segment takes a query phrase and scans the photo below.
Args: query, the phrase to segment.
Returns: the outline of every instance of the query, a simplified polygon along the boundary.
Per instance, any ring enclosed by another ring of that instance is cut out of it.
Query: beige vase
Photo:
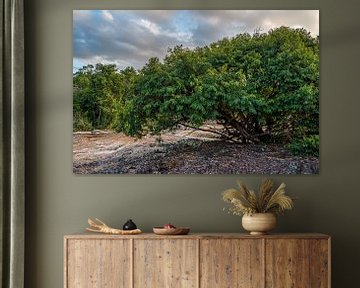
[[[243,215],[242,220],[242,225],[245,230],[249,231],[251,235],[262,235],[275,228],[276,224],[276,218],[274,214],[270,213],[254,213],[256,214],[248,215]]]

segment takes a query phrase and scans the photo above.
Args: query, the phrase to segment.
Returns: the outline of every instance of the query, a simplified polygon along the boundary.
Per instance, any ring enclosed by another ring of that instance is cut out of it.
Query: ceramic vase
[[[251,235],[262,235],[275,228],[276,224],[276,218],[274,214],[272,213],[255,213],[251,215],[243,215],[242,220],[242,225],[245,230],[249,231]]]

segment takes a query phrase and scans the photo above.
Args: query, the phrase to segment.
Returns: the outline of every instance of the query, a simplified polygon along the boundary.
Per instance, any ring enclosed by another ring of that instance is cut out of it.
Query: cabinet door
[[[176,287],[183,288],[188,288],[197,287],[197,277],[198,273],[197,266],[197,240],[191,239],[140,239],[134,241],[134,288],[172,288]]]
[[[312,239],[310,242],[310,288],[326,288],[330,287],[330,272],[331,268],[330,257],[330,240],[326,239]]]
[[[310,266],[309,258],[309,240],[305,239],[266,239],[266,288],[285,288],[289,287],[296,288],[300,288],[309,287],[309,274]]]
[[[67,267],[65,281],[65,288],[127,288],[131,287],[131,251],[130,240],[86,239],[68,239],[66,252],[67,254]]]
[[[258,288],[263,287],[264,283],[263,242],[259,239],[204,239],[200,241],[200,287],[206,288],[210,287],[215,288]]]

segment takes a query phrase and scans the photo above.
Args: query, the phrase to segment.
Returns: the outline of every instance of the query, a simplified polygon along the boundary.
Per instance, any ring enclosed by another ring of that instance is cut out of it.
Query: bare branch
[[[143,232],[139,229],[129,230],[124,230],[112,228],[110,227],[100,220],[96,218],[97,223],[91,219],[89,218],[88,217],[88,221],[89,225],[94,229],[88,228],[85,229],[88,231],[102,233],[108,234],[125,235],[130,235],[139,234]]]

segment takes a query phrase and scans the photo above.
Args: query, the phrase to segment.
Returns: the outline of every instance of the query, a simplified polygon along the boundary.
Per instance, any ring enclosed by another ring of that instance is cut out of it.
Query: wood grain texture
[[[187,235],[172,235],[170,239],[208,239],[212,238],[217,239],[328,239],[331,237],[325,234],[313,233],[299,233],[277,234],[255,235],[251,235],[248,233],[191,233]],[[97,233],[84,232],[84,233],[66,235],[64,239],[169,239],[169,236],[165,235],[157,235],[153,233],[144,233],[137,235],[112,235]]]
[[[277,240],[273,239],[266,239],[266,253],[265,257],[266,259],[265,263],[266,271],[266,288],[285,288],[289,287],[294,288],[300,288],[309,287],[310,279],[309,271],[310,269],[310,254],[309,247],[310,241],[305,239],[286,239],[288,240],[280,239]]]
[[[175,239],[170,238],[166,239],[134,240],[134,271],[137,271],[134,275],[134,288],[154,288],[159,287],[174,288],[176,287],[197,288],[197,255],[196,251],[197,241],[192,239]]]
[[[330,271],[330,265],[331,265],[329,257],[330,254],[328,241],[323,239],[315,239],[310,241],[310,287],[313,288],[329,288],[328,283]]]
[[[250,236],[246,234],[204,234],[178,236],[174,235],[170,236],[147,234],[129,236],[81,234],[64,236],[64,288],[71,288],[169,288],[175,287],[187,288],[250,288],[254,287],[259,288],[331,288],[331,256],[330,237],[322,234],[297,234]]]
[[[63,251],[64,263],[63,280],[63,284],[64,288],[65,288],[69,287],[68,282],[68,271],[69,261],[68,257],[69,239],[68,240],[65,236],[64,238],[64,247]]]
[[[263,271],[263,247],[261,239],[203,239],[200,245],[200,287],[225,288],[234,288],[238,287],[251,288],[260,288],[264,286]]]
[[[72,288],[131,288],[131,257],[130,240],[80,240],[71,240],[67,239],[67,270],[65,282],[65,288]]]

